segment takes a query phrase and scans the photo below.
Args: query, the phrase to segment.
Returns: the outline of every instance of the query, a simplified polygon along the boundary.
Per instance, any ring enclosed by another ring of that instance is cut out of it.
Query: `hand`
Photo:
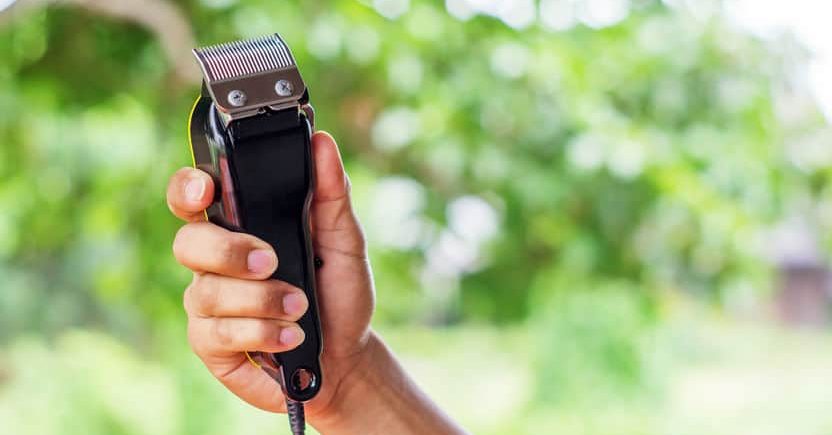
[[[193,349],[214,376],[230,390],[249,403],[261,409],[280,412],[285,411],[285,401],[275,381],[248,361],[244,351],[284,352],[303,342],[303,332],[295,323],[307,309],[309,303],[301,290],[281,281],[267,280],[279,264],[279,255],[265,242],[250,235],[232,232],[204,221],[204,211],[211,203],[215,188],[209,175],[196,169],[182,168],[171,178],[167,193],[168,205],[175,215],[189,222],[177,234],[173,246],[176,259],[194,272],[193,281],[185,292],[184,303],[188,316],[188,336]],[[328,409],[344,376],[353,370],[367,346],[370,337],[369,324],[374,304],[374,293],[364,237],[350,204],[349,185],[336,144],[328,134],[316,133],[312,140],[317,182],[310,211],[314,251],[324,264],[316,273],[320,316],[324,340],[322,360],[324,383],[317,397],[307,404],[306,414],[310,420]]]
[[[464,434],[410,379],[378,336],[370,330],[369,324],[374,306],[374,289],[363,233],[350,204],[350,187],[335,141],[327,133],[316,133],[311,140],[317,183],[310,212],[314,253],[323,260],[323,266],[316,271],[318,304],[324,342],[322,355],[323,385],[318,395],[306,404],[306,420],[320,432],[328,435],[351,434]],[[285,400],[279,387],[266,373],[250,364],[244,351],[284,352],[303,342],[303,332],[295,323],[309,306],[302,291],[284,282],[268,279],[279,265],[279,255],[265,242],[250,235],[231,232],[204,221],[204,213],[215,194],[211,178],[201,171],[184,167],[171,178],[167,193],[168,206],[175,215],[189,222],[177,234],[173,248],[176,259],[194,272],[193,282],[185,291],[184,303],[188,318],[188,337],[193,349],[213,375],[230,390],[248,403],[265,410],[285,413]]]

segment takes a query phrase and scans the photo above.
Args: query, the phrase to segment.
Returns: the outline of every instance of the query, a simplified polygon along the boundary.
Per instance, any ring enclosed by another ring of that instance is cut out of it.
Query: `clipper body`
[[[299,402],[307,401],[317,394],[323,381],[319,358],[322,350],[322,340],[316,300],[315,265],[310,235],[308,213],[314,187],[314,167],[311,152],[311,137],[314,127],[307,92],[288,49],[278,35],[195,50],[195,54],[203,69],[205,80],[202,94],[195,104],[191,115],[189,131],[195,166],[211,175],[216,185],[214,203],[205,211],[209,220],[230,230],[249,233],[267,241],[278,253],[281,263],[272,278],[285,281],[302,289],[309,300],[309,310],[298,322],[305,333],[305,341],[295,350],[277,354],[250,353],[251,358],[280,383],[288,399]]]

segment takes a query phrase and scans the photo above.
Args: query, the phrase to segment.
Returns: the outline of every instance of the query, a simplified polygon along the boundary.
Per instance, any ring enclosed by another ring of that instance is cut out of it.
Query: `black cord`
[[[305,419],[304,406],[302,402],[298,402],[287,399],[287,410],[290,426],[293,435],[305,435]]]

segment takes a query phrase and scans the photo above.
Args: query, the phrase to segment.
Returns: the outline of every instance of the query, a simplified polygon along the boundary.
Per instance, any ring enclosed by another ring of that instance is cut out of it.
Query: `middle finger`
[[[282,281],[275,280],[257,281],[237,279],[213,274],[195,275],[193,282],[185,292],[184,301],[186,310],[191,316],[210,317],[241,317],[297,321],[308,309],[308,301],[303,291]]]
[[[266,279],[276,270],[278,259],[272,247],[267,243],[249,234],[233,232],[207,222],[189,223],[182,227],[177,234],[173,246],[174,255],[179,262],[195,272],[212,273],[246,279]]]

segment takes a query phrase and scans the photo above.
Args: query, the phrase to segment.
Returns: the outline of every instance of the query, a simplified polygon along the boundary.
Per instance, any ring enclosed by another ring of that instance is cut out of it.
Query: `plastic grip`
[[[198,101],[192,121],[192,142],[196,166],[211,173],[217,185],[215,203],[208,210],[208,219],[231,230],[249,233],[269,243],[279,255],[279,266],[272,278],[287,282],[303,290],[309,300],[309,308],[298,322],[305,334],[305,342],[291,351],[270,355],[275,365],[279,366],[279,380],[288,399],[300,402],[309,400],[319,392],[323,380],[319,357],[322,349],[322,340],[316,298],[315,267],[309,228],[309,209],[314,189],[314,164],[311,153],[311,137],[312,127],[304,112],[297,110],[269,112],[254,117],[233,121],[226,129],[213,107],[204,108],[205,141],[194,141],[194,124],[199,122],[200,103]]]

